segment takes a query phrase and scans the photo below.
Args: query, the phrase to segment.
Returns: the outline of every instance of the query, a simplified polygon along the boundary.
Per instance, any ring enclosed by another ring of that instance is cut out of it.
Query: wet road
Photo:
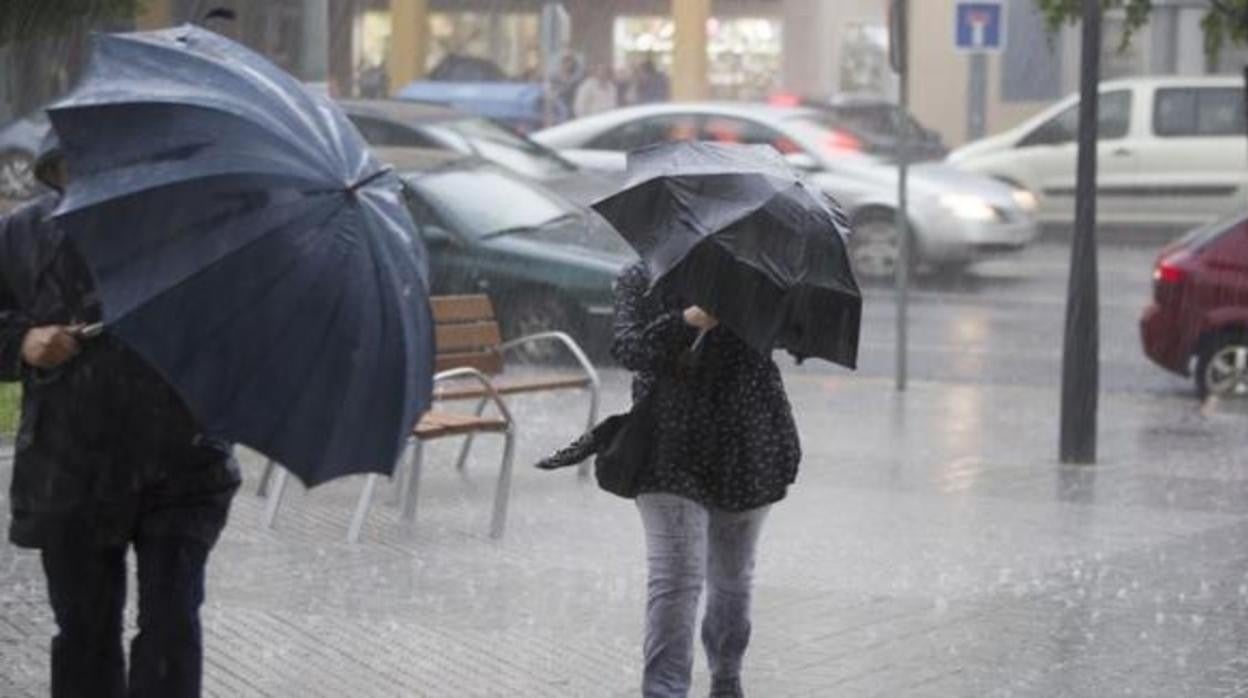
[[[981,263],[957,278],[921,278],[915,284],[911,306],[911,376],[917,379],[982,383],[1045,385],[1060,381],[1061,351],[1069,260],[1068,245],[1047,242],[1015,255]],[[1140,350],[1137,321],[1151,294],[1151,278],[1155,247],[1105,246],[1100,253],[1102,384],[1106,389],[1166,393],[1187,389],[1183,378],[1173,377],[1150,364]],[[870,376],[893,376],[895,360],[895,296],[885,284],[867,284],[860,373]]]

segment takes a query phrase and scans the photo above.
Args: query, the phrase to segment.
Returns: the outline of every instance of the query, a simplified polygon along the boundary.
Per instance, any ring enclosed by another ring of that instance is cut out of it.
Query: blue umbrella
[[[138,352],[178,390],[209,436],[242,442],[279,461],[310,485],[352,472],[391,473],[407,433],[430,403],[434,351],[427,279],[427,257],[405,203],[400,181],[370,155],[363,139],[338,109],[254,52],[207,30],[186,26],[155,32],[95,36],[86,76],[70,96],[48,110],[68,164],[72,180],[56,215],[94,273],[107,329]]]

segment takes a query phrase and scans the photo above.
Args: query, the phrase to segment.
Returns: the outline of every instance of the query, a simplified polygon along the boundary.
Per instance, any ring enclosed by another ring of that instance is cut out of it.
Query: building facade
[[[850,92],[896,98],[897,81],[888,64],[887,0],[563,0],[571,26],[565,51],[577,57],[583,67],[610,65],[623,77],[641,61],[651,60],[671,77],[674,98],[763,99],[781,90],[819,99]],[[320,7],[329,13],[328,58],[331,90],[337,94],[381,96],[427,73],[449,54],[487,58],[511,78],[541,80],[548,58],[542,54],[540,16],[544,0],[147,0],[135,24],[146,29],[202,19],[209,8],[228,7],[238,17],[209,25],[244,42],[300,76],[309,58],[307,7]],[[911,0],[912,106],[918,118],[955,145],[977,135],[1007,129],[1078,88],[1078,30],[1072,26],[1050,36],[1032,0],[1006,0],[1006,43],[1003,51],[978,59],[954,49],[956,0]],[[1150,74],[1193,74],[1239,71],[1248,61],[1248,48],[1228,48],[1216,62],[1205,58],[1201,25],[1209,0],[1155,0],[1151,22],[1121,49],[1124,18],[1117,12],[1106,16],[1104,77]],[[10,113],[30,105],[9,106]]]

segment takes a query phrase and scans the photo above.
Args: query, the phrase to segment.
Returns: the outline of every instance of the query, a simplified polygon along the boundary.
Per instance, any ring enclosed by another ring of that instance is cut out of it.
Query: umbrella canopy
[[[765,146],[740,146],[698,142],[677,142],[643,149],[629,155],[629,182],[622,191],[593,205],[637,250],[651,269],[651,292],[671,293],[684,301],[705,308],[747,343],[764,353],[781,346],[800,358],[815,356],[855,368],[856,364],[862,298],[851,269],[845,245],[848,228],[845,217],[828,197],[810,187],[773,148]]]
[[[185,26],[158,32],[95,36],[86,76],[68,98],[48,109],[68,164],[71,182],[56,214],[93,272],[108,329],[150,362],[182,396],[209,436],[242,442],[279,461],[309,485],[352,472],[391,472],[407,433],[429,404],[434,351],[427,285],[427,256],[405,204],[400,181],[370,156],[363,139],[338,109],[259,56],[222,36]]]

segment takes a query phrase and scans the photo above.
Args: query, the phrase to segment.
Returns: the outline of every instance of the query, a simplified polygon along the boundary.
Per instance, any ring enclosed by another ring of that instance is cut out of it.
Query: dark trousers
[[[69,541],[42,549],[42,556],[50,599],[59,631],[52,643],[52,698],[192,698],[200,696],[203,654],[199,610],[204,598],[205,568],[211,544],[199,538],[168,532],[141,532],[133,540],[137,561],[139,634],[132,641],[128,681],[122,644],[123,614],[126,598],[126,547],[102,547]]]

